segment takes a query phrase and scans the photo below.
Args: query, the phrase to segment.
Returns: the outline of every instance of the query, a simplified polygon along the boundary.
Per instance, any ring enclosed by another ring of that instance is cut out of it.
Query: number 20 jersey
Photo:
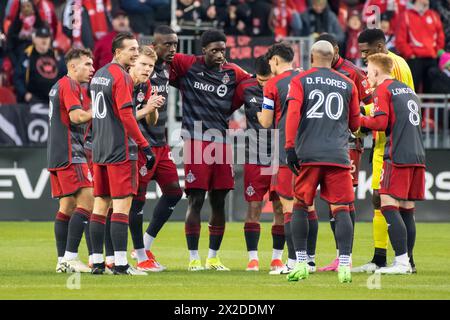
[[[349,118],[353,122],[353,112],[357,112],[359,119],[359,101],[357,89],[352,80],[341,74],[329,68],[314,68],[301,73],[292,79],[288,96],[288,100],[298,100],[301,106],[299,127],[296,133],[295,144],[296,152],[302,164],[321,165],[328,165],[344,167],[350,167],[350,162],[348,148],[349,134]],[[288,108],[292,108],[290,102]]]

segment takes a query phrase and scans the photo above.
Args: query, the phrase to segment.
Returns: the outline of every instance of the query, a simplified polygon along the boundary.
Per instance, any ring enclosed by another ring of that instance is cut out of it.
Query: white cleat
[[[394,262],[391,266],[385,267],[380,268],[375,271],[376,274],[382,274],[401,275],[410,274],[413,272],[409,263],[406,265],[398,263],[400,262],[394,261]]]
[[[129,265],[128,266],[125,270],[120,270],[116,267],[115,266],[113,271],[114,275],[122,275],[141,276],[145,276],[149,275],[145,272],[137,269]]]
[[[287,265],[282,266],[284,267],[279,267],[269,272],[270,275],[276,275],[289,274],[293,269],[288,267]]]
[[[308,262],[308,270],[309,274],[317,272],[316,271],[316,266],[314,262]]]
[[[70,273],[91,273],[91,268],[86,265],[78,259],[71,260],[67,260],[63,259],[61,263],[66,270],[65,272]]]
[[[56,273],[66,273],[66,267],[63,263],[62,265],[62,262],[58,262],[56,266]]]
[[[371,273],[375,272],[375,271],[380,268],[374,263],[372,261],[361,266],[352,268],[351,271],[353,273]]]

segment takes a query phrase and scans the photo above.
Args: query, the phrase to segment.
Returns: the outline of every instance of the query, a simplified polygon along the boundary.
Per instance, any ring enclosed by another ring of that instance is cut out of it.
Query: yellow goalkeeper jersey
[[[372,184],[372,188],[378,190],[380,187],[381,172],[382,170],[384,153],[386,138],[385,132],[379,131],[374,135],[375,143],[373,153],[373,161],[372,165],[373,169]],[[393,59],[393,65],[392,76],[396,79],[402,82],[407,85],[415,91],[414,84],[412,74],[410,69],[406,61],[401,57],[389,51],[387,55]]]

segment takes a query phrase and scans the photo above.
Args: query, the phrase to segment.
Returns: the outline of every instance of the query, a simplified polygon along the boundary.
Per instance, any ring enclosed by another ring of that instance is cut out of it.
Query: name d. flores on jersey
[[[208,92],[213,92],[215,91],[219,97],[223,97],[227,94],[228,90],[227,86],[224,84],[221,85],[216,88],[215,86],[210,84],[206,84],[195,81],[194,84],[194,88],[200,90]]]
[[[327,78],[317,77],[311,78],[313,77],[306,77],[306,83],[309,84],[319,84],[333,86],[338,88],[347,89],[347,83],[338,80]]]

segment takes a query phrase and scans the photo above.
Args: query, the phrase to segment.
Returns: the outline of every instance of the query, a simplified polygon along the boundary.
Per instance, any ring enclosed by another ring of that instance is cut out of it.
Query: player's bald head
[[[314,67],[331,67],[334,55],[334,49],[331,43],[327,41],[323,40],[320,40],[313,44],[311,48],[311,62]]]

